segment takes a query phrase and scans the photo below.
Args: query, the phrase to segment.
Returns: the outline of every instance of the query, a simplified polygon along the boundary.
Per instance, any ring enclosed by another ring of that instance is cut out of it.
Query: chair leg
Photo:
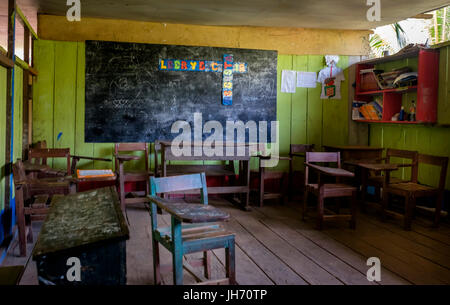
[[[204,250],[203,255],[204,274],[204,275],[207,279],[211,279],[211,254],[209,251],[205,251]]]
[[[404,229],[407,230],[411,230],[411,228],[412,214],[415,207],[415,198],[413,198],[409,196],[408,196],[406,197],[405,198],[405,210],[404,225]]]
[[[261,208],[263,206],[264,196],[264,180],[265,180],[264,176],[265,168],[260,166],[259,173],[259,184],[260,182],[259,189],[259,204]]]
[[[351,212],[352,214],[350,224],[350,228],[352,229],[356,229],[356,223],[357,205],[357,192],[355,191],[352,192],[351,207]]]
[[[173,285],[183,285],[183,251],[182,240],[181,221],[173,216],[171,217],[172,235],[173,247],[172,251],[173,265]]]
[[[231,285],[235,285],[236,283],[235,268],[235,243],[233,238],[232,242],[230,242],[228,247],[226,249],[225,247],[226,265],[226,276],[229,280],[229,284]]]
[[[29,243],[33,243],[33,238],[32,225],[31,214],[30,216],[30,220],[28,226],[27,224],[25,225],[29,227],[29,228],[27,236],[27,242]],[[25,220],[26,222],[26,219]]]
[[[323,229],[324,213],[324,202],[323,193],[321,192],[319,192],[318,201],[318,209],[317,222],[317,226],[318,230],[322,230]]]
[[[24,210],[23,201],[23,189],[16,191],[16,214],[18,233],[19,244],[20,254],[22,257],[26,256],[26,227]]]
[[[154,284],[156,285],[160,285],[161,283],[160,264],[159,245],[159,243],[152,238],[153,256],[154,277]]]
[[[437,197],[436,205],[435,210],[435,217],[433,226],[435,227],[439,227],[440,218],[441,214],[441,210],[443,201],[443,193],[441,192]]]
[[[125,191],[124,182],[125,182],[123,177],[124,177],[123,163],[121,161],[119,164],[119,181],[120,195],[120,199],[121,207],[124,214],[125,212]]]
[[[291,201],[293,197],[293,164],[292,157],[290,161],[289,159],[289,166],[288,183],[288,200]]]
[[[303,207],[302,216],[302,220],[305,221],[306,216],[307,212],[307,208],[308,198],[309,193],[307,189],[305,189],[303,200]]]

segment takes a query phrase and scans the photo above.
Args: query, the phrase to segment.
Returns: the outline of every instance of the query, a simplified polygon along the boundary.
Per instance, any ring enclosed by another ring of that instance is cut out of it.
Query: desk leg
[[[250,197],[250,161],[248,160],[246,161],[242,161],[244,162],[245,176],[245,186],[247,187],[247,191],[245,196],[245,205],[244,209],[248,211],[250,211],[249,203]]]
[[[120,192],[120,197],[121,207],[124,214],[125,214],[125,194],[124,173],[123,162],[120,162],[119,160],[119,180],[120,188],[119,186]]]

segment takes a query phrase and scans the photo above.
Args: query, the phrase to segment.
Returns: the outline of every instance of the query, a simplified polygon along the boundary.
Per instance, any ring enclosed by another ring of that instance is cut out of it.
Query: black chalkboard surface
[[[152,142],[156,140],[172,140],[177,134],[171,134],[171,125],[178,120],[189,121],[193,130],[194,112],[202,113],[203,122],[214,120],[221,122],[225,130],[226,122],[240,120],[245,123],[251,120],[256,122],[263,121],[271,122],[276,120],[277,72],[277,51],[271,51],[227,48],[181,46],[93,41],[86,41],[85,123],[85,142]],[[222,104],[222,73],[212,72],[178,71],[159,71],[159,59],[203,60],[222,61],[224,54],[232,54],[235,62],[247,63],[248,72],[244,74],[233,74],[233,104],[228,106]]]

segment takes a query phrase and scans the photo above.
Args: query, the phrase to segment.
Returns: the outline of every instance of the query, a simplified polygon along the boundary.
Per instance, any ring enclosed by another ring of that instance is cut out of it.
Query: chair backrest
[[[291,144],[290,147],[290,154],[301,153],[311,152],[314,151],[314,144]]]
[[[410,159],[412,163],[402,165],[402,167],[411,167],[411,182],[417,183],[418,175],[418,161],[419,155],[417,151],[401,150],[388,148],[386,152],[386,163],[390,163],[392,157],[406,159]]]
[[[25,171],[23,163],[19,158],[15,163],[12,164],[13,178],[16,188],[16,192],[18,191],[18,187],[19,183],[23,183],[29,180],[28,179],[28,178]],[[22,199],[25,200],[28,198],[28,186],[27,184],[23,184],[21,189],[20,187],[20,191],[22,191]],[[17,197],[17,192],[16,195]]]
[[[157,177],[159,176],[160,165],[159,162],[158,157],[161,152],[161,144],[159,140],[155,140],[154,145],[154,176]]]
[[[29,151],[31,148],[29,148],[27,154],[27,160],[35,164],[46,164],[46,158],[43,158],[41,161],[41,158],[36,158],[38,157],[33,158],[33,161],[29,156]],[[47,148],[47,145],[46,140],[41,140],[43,141],[39,141],[32,145],[32,148],[37,149],[46,148]]]
[[[116,155],[120,152],[144,151],[145,169],[147,172],[149,168],[148,154],[149,154],[148,148],[148,144],[146,143],[116,143],[114,152]],[[119,162],[117,158],[115,158],[115,167],[117,171],[119,167]]]
[[[33,160],[41,160],[41,164],[47,165],[47,158],[65,158],[67,161],[67,175],[71,175],[71,165],[70,148],[31,148],[28,153],[28,157],[31,162],[33,162]]]
[[[418,160],[419,164],[421,163],[438,166],[441,168],[440,175],[439,185],[438,188],[442,191],[445,187],[446,178],[448,165],[448,157],[435,156],[431,155],[423,154],[419,154],[418,156]]]
[[[341,169],[341,165],[340,152],[306,152],[305,155],[305,161],[308,163],[337,163],[337,167]],[[305,183],[308,184],[309,169],[307,165],[305,168]]]
[[[150,181],[151,195],[162,194],[166,193],[200,189],[201,195],[201,202],[204,204],[208,204],[208,198],[206,180],[205,173],[197,173],[199,174],[194,174],[175,176],[155,178],[156,177],[150,177]]]
[[[12,166],[13,172],[13,178],[15,183],[27,181],[27,178],[23,163],[19,158]]]

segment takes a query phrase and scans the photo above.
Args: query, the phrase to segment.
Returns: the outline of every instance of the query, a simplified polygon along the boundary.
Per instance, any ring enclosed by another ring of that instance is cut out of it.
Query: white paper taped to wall
[[[297,87],[308,88],[316,88],[317,84],[317,73],[315,72],[297,72]]]
[[[287,70],[283,70],[282,72],[281,91],[281,92],[286,93],[295,93],[296,87],[296,71]]]

